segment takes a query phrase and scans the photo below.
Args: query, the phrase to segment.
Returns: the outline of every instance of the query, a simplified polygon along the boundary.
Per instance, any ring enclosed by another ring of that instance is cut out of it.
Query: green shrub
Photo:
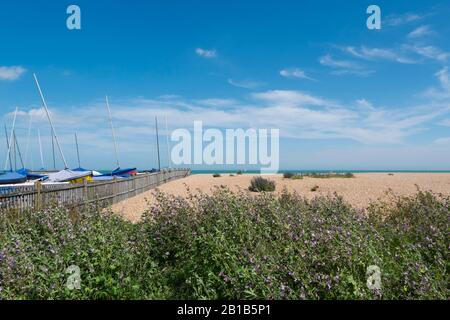
[[[290,172],[287,172],[283,173],[283,178],[288,179],[294,178],[293,177],[297,174]]]
[[[216,177],[221,177],[221,174],[217,173],[215,173],[214,172],[213,177],[218,178]]]
[[[255,192],[271,192],[275,191],[275,182],[271,180],[258,176],[259,177],[254,177],[251,181],[249,188],[250,191]]]
[[[157,193],[154,205],[148,209],[141,222],[134,224],[93,207],[83,209],[80,213],[58,207],[20,214],[0,212],[0,299],[446,299],[450,297],[448,282],[449,258],[450,198],[423,192],[411,197],[394,197],[388,202],[379,202],[369,207],[366,212],[357,211],[339,197],[320,197],[310,200],[284,190],[280,195],[267,193],[253,194],[242,192],[234,193],[225,188],[217,188],[212,195],[198,194],[183,198]],[[67,268],[72,265],[79,266],[81,273],[81,290],[66,289]],[[376,291],[367,287],[367,268],[374,265],[381,269],[381,289]]]
[[[416,197],[400,199],[401,206],[371,208],[369,216],[365,216],[353,209],[339,197],[321,197],[310,201],[284,191],[280,197],[269,194],[262,194],[256,197],[242,193],[232,193],[225,189],[218,189],[213,196],[201,195],[188,200],[178,199],[176,206],[173,198],[159,194],[161,206],[146,217],[148,235],[153,238],[153,257],[159,257],[158,264],[162,266],[171,287],[176,287],[174,298],[181,299],[405,299],[431,298],[447,299],[449,295],[447,267],[448,263],[447,253],[449,241],[445,235],[449,227],[448,199],[440,200],[429,194],[421,194]],[[381,269],[381,290],[372,290],[367,287],[367,268],[374,264]],[[403,233],[398,233],[397,228],[404,228],[405,221],[414,220],[413,228],[405,229]],[[373,218],[387,215],[386,222]],[[395,216],[403,211],[405,218]],[[422,239],[427,233],[431,240]]]
[[[93,207],[84,209],[81,213],[73,212],[65,208],[53,207],[47,209],[13,215],[0,213],[0,299],[146,299],[160,298],[166,295],[163,282],[159,281],[159,269],[148,253],[149,243],[143,232],[142,225],[134,225],[110,213],[104,213]],[[81,290],[69,290],[66,286],[69,275],[69,266],[76,266],[80,269],[81,283]]]

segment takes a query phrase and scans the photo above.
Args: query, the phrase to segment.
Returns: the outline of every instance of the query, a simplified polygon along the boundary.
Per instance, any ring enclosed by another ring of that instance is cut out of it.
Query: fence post
[[[87,202],[88,200],[88,195],[87,184],[87,180],[85,179],[83,179],[83,191],[84,201]]]
[[[117,191],[117,178],[115,175],[113,178],[113,189],[112,194],[113,192],[112,204],[116,203]]]
[[[38,210],[40,210],[42,206],[42,197],[41,190],[42,186],[41,181],[37,181],[35,184],[36,192],[35,204],[35,208]]]

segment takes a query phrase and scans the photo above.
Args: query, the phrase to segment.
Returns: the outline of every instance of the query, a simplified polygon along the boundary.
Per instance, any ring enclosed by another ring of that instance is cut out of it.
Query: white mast
[[[115,132],[112,120],[112,116],[111,113],[108,98],[108,96],[105,96],[106,104],[108,112],[111,129],[114,143],[115,153],[116,161],[118,168],[120,168],[120,164],[118,154],[118,147]]]
[[[169,135],[168,126],[167,115],[165,115],[165,121],[166,137],[166,142],[168,158],[168,162],[169,170],[171,167],[171,160],[170,156],[169,141]]]
[[[50,116],[46,102],[41,89],[37,78],[35,74],[33,74],[36,84],[42,100],[47,116],[51,126],[53,136],[55,137],[56,143],[60,153],[62,159],[64,163],[65,169],[69,168],[68,167],[66,160],[63,153],[55,130]]]
[[[32,115],[30,112],[29,124],[27,138],[27,140],[25,152],[25,166],[28,166],[28,155],[30,139],[31,131],[32,119]]]
[[[40,152],[41,165],[41,169],[44,169],[44,162],[43,158],[42,145],[41,140],[40,131],[38,128],[38,137]]]
[[[15,127],[16,118],[18,110],[18,107],[16,107],[13,120],[13,124],[11,134],[9,140],[9,144],[7,152],[5,164],[4,169],[4,171],[6,171],[9,157],[11,149],[11,145],[13,137],[13,134]]]

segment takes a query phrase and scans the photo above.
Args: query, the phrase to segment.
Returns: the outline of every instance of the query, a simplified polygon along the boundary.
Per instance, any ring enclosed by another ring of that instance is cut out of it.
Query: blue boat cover
[[[131,175],[131,174],[136,172],[137,168],[128,168],[124,169],[118,168],[112,171],[112,173],[113,176],[127,176]]]
[[[46,175],[37,174],[30,172],[30,170],[23,168],[18,170],[17,169],[17,173],[22,174],[20,175],[24,175],[30,180],[44,180],[48,179],[48,176]]]
[[[105,173],[97,177],[109,177],[113,176],[122,177],[129,177],[132,175],[137,173],[137,168],[128,168],[124,169],[118,168],[109,173]]]
[[[3,173],[0,173],[0,184],[12,184],[23,183],[27,181],[27,176],[16,172],[7,172]]]

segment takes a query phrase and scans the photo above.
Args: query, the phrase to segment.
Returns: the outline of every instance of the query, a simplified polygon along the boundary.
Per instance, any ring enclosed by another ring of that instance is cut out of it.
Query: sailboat
[[[127,177],[132,176],[137,174],[137,168],[128,168],[122,169],[120,166],[119,158],[118,153],[118,146],[115,132],[112,120],[111,110],[110,109],[108,97],[106,95],[105,99],[108,112],[109,120],[113,139],[114,143],[115,156],[116,160],[117,168],[113,170],[110,174],[105,174],[101,176],[97,177],[94,177],[94,180],[99,180],[106,179],[108,178],[100,178],[103,177]]]
[[[34,173],[32,173],[29,169],[25,168],[25,165],[23,161],[22,156],[15,132],[13,132],[14,142],[16,150],[17,149],[19,157],[22,167],[21,169],[16,170],[16,172],[27,177],[27,180],[33,180],[31,181],[38,180],[45,180],[49,177],[48,176]]]
[[[13,171],[12,163],[11,158],[11,145],[12,143],[16,120],[18,109],[17,107],[14,114],[13,125],[10,138],[8,140],[8,135],[6,131],[6,135],[7,141],[6,139],[7,147],[7,152],[4,170],[5,172],[1,173],[0,174],[0,185],[13,184],[23,183],[27,181],[27,176],[23,174],[16,172]],[[10,171],[6,172],[7,168],[8,164],[8,160],[9,160],[10,166]]]
[[[76,183],[81,182],[84,180],[91,180],[92,171],[80,171],[76,172],[72,170],[68,169],[68,166],[64,154],[60,145],[59,140],[52,122],[48,109],[46,101],[43,94],[37,78],[35,74],[33,74],[35,82],[41,98],[43,106],[51,127],[52,134],[52,138],[54,138],[62,160],[64,164],[65,169],[58,172],[49,174],[49,181],[54,182],[67,182]]]

